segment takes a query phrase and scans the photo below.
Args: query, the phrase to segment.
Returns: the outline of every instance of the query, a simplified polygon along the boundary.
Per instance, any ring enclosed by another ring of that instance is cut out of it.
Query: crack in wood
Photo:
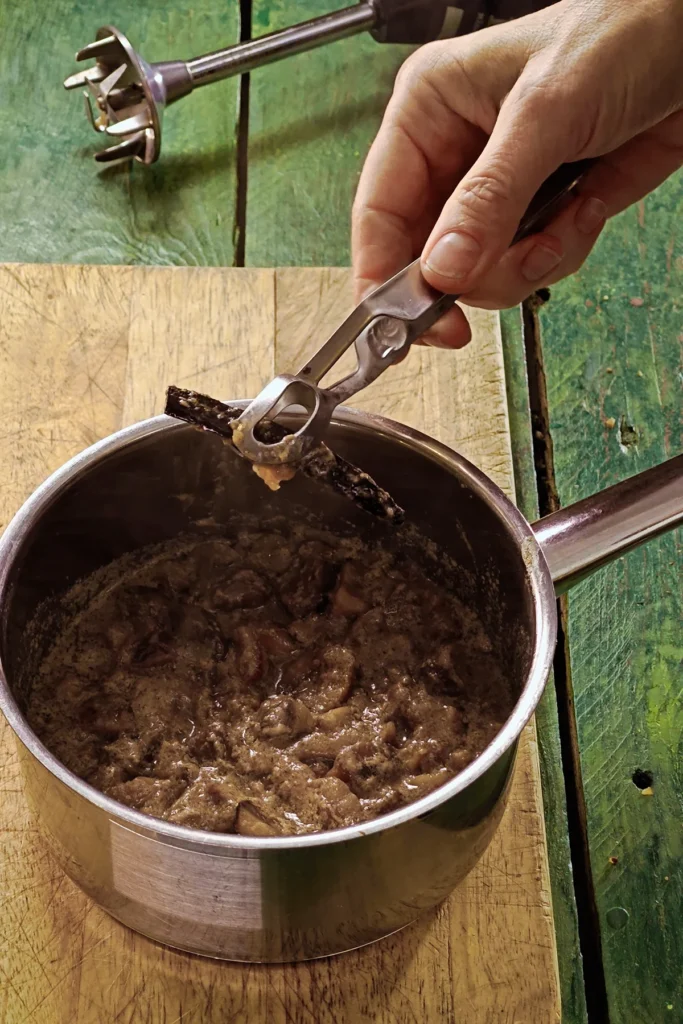
[[[555,683],[572,866],[574,881],[587,1016],[590,1024],[609,1024],[609,1011],[598,909],[592,871],[588,836],[587,819],[571,673],[570,651],[567,636],[567,598],[558,599],[558,634],[553,669]],[[555,478],[546,381],[537,308],[550,299],[550,292],[546,289],[523,303],[524,342],[526,354],[533,436],[533,447],[540,513],[544,517],[561,507]]]
[[[240,77],[239,92],[238,117],[236,131],[236,170],[237,174],[235,204],[235,215],[233,227],[233,245],[234,249],[233,266],[241,267],[245,266],[248,180],[250,76],[247,72]],[[248,42],[252,36],[252,0],[240,0],[240,42]]]

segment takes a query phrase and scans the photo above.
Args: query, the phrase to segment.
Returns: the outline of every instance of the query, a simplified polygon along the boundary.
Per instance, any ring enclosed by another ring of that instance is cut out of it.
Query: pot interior
[[[475,608],[518,696],[522,691],[531,666],[537,641],[531,571],[521,555],[525,524],[492,486],[466,463],[411,431],[396,431],[385,421],[370,421],[359,415],[344,413],[332,423],[330,444],[339,454],[368,471],[405,509],[408,526],[396,537],[396,528],[379,522],[327,488],[300,475],[271,495],[245,462],[217,437],[161,418],[121,435],[121,443],[80,459],[43,498],[28,520],[18,551],[13,551],[2,608],[0,655],[8,683],[23,710],[33,669],[51,640],[51,608],[62,593],[80,579],[127,552],[198,529],[209,518],[219,524],[235,511],[267,516],[277,514],[300,516],[311,510],[332,526],[409,543],[414,529],[448,553],[449,564],[430,563],[430,571],[444,576],[468,606]],[[40,608],[47,627],[27,644],[27,626]]]

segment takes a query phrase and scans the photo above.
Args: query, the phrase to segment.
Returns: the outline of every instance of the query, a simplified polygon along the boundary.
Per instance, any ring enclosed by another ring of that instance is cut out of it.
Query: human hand
[[[352,227],[354,279],[358,299],[421,254],[425,280],[441,291],[460,294],[465,304],[487,308],[514,306],[534,290],[576,272],[588,255],[607,219],[645,196],[683,164],[683,76],[681,72],[682,0],[563,0],[549,8],[516,21],[467,36],[422,46],[402,66],[381,127],[365,163],[354,204]],[[580,183],[576,197],[541,232],[508,248],[529,202],[543,182],[560,164],[588,157],[600,158]],[[424,337],[430,344],[459,348],[470,339],[469,325],[457,306]]]

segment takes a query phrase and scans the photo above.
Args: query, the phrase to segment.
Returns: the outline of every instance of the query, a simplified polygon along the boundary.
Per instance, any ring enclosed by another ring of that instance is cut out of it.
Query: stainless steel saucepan
[[[505,726],[481,756],[447,785],[413,804],[371,822],[333,832],[290,838],[249,838],[195,831],[146,816],[108,799],[65,769],[36,738],[23,713],[41,643],[27,640],[27,623],[77,579],[138,546],[167,539],[210,515],[219,521],[232,509],[259,510],[269,503],[294,515],[301,505],[318,508],[330,521],[357,516],[357,528],[368,529],[368,517],[305,479],[295,479],[271,499],[248,466],[217,439],[160,416],[122,431],[82,453],[46,481],[21,509],[0,540],[0,705],[16,735],[31,812],[66,872],[107,911],[130,927],[175,947],[224,959],[268,962],[302,960],[337,953],[375,940],[401,928],[443,899],[474,865],[490,841],[504,809],[519,736],[538,703],[550,670],[556,633],[556,593],[624,551],[680,523],[683,518],[683,456],[530,526],[502,491],[464,459],[436,441],[391,421],[339,408],[330,427],[329,442],[339,454],[360,465],[393,494],[419,528],[451,554],[459,566],[454,586],[479,613],[502,654],[519,698]]]

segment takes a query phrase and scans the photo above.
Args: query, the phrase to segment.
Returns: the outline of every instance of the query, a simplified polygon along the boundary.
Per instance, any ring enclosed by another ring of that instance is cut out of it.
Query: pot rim
[[[421,799],[368,822],[329,831],[289,837],[245,837],[178,826],[127,807],[104,794],[72,773],[45,747],[32,730],[14,698],[0,658],[0,708],[22,744],[55,778],[109,815],[169,841],[180,841],[185,846],[212,846],[214,852],[236,850],[292,850],[335,844],[381,832],[428,814],[473,784],[514,745],[535,710],[550,672],[555,644],[557,623],[554,585],[546,560],[527,520],[496,484],[458,453],[423,433],[387,418],[345,407],[336,409],[333,419],[350,426],[358,424],[417,451],[453,472],[500,515],[502,529],[507,528],[520,548],[532,596],[536,630],[534,649],[526,683],[506,723],[482,753],[452,780]],[[22,505],[0,538],[0,603],[5,601],[12,563],[33,526],[68,486],[104,458],[159,432],[193,429],[162,414],[122,429],[80,452],[49,476]],[[247,402],[230,400],[233,405],[244,406]]]

